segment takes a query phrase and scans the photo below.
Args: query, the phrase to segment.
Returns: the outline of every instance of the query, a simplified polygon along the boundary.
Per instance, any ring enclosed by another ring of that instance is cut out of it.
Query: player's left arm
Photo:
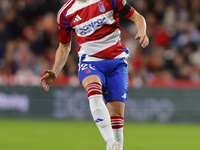
[[[149,43],[149,39],[146,33],[147,25],[146,27],[146,22],[143,16],[138,13],[135,9],[126,2],[126,0],[116,0],[118,11],[121,15],[128,19],[129,19],[133,22],[134,22],[138,31],[137,35],[135,37],[136,40],[139,40],[139,42],[143,48],[147,47]]]
[[[139,40],[139,42],[143,48],[147,47],[149,44],[149,39],[146,33],[147,25],[146,27],[146,22],[143,16],[141,15],[136,11],[134,13],[129,19],[134,22],[138,31],[138,32],[135,37],[136,40]]]

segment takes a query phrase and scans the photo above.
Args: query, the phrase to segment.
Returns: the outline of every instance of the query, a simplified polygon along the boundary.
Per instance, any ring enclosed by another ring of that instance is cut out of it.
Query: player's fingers
[[[149,40],[146,34],[145,37],[145,38],[142,44],[143,49],[144,48],[148,46],[149,44]]]
[[[50,91],[49,90],[49,87],[51,86],[47,85],[46,88],[46,92]]]
[[[45,89],[46,92],[50,91],[49,90],[50,85],[46,84],[44,89]]]
[[[140,39],[140,35],[138,33],[135,37],[135,41],[136,40]]]
[[[145,44],[142,44],[143,49],[144,48],[148,46],[148,43],[143,43]]]
[[[42,84],[45,91],[47,92],[49,90],[49,86],[46,82],[46,81],[43,80]]]
[[[42,84],[43,79],[41,77],[39,83]]]
[[[42,84],[43,80],[45,80],[46,77],[47,79],[50,75],[48,70],[43,71],[46,73],[40,78],[40,84]]]
[[[147,35],[145,36],[146,46],[150,45],[149,44],[149,39]]]
[[[57,77],[57,73],[55,71],[51,70],[45,70],[45,74],[46,73],[50,75],[54,75],[52,76]]]
[[[45,90],[46,84],[45,79],[44,81],[43,79],[42,84],[42,85]]]
[[[145,48],[149,45],[146,43],[141,45],[143,46],[141,47]]]
[[[51,74],[53,72],[50,70],[46,70],[43,72]]]
[[[47,85],[46,86],[45,84],[44,89],[47,93],[48,88],[47,90]]]
[[[43,84],[44,79],[45,81],[46,76],[42,76],[40,79],[40,84]]]
[[[50,75],[51,74],[47,73],[40,79],[44,80],[44,79],[49,77]]]
[[[40,84],[43,84],[43,81],[50,75],[45,75],[41,77],[40,80]]]
[[[139,43],[142,44],[143,43],[145,38],[145,34],[143,34],[140,39]]]

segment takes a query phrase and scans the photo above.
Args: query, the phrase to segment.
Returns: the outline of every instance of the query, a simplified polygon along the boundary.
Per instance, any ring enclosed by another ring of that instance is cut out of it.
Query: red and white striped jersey
[[[124,8],[126,1],[124,0],[87,0],[87,2],[82,2],[74,0],[68,0],[63,6],[58,13],[57,20],[60,30],[60,34],[59,41],[64,44],[70,42],[72,37],[72,30],[77,38],[77,43],[79,44],[79,48],[78,53],[80,61],[96,61],[105,59],[128,58],[129,56],[129,52],[126,46],[122,45],[120,37],[121,33],[119,23],[119,17],[118,12]],[[132,8],[129,13],[124,18],[129,18],[133,14],[135,10]]]

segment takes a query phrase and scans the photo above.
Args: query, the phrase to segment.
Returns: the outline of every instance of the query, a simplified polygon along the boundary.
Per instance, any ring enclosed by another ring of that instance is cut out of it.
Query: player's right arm
[[[55,58],[55,62],[52,70],[53,71],[57,74],[56,75],[61,71],[65,64],[67,60],[69,53],[71,49],[71,42],[70,42],[66,44],[59,43],[59,46],[56,52]]]
[[[72,29],[67,21],[66,17],[65,19],[65,13],[68,11],[62,8],[64,8],[63,6],[59,12],[58,11],[57,21],[59,28],[60,33],[59,40],[60,41],[59,46],[56,52],[55,58],[55,62],[53,67],[52,70],[45,70],[45,75],[40,78],[40,84],[42,84],[45,91],[48,91],[51,84],[53,83],[57,76],[64,66],[67,60],[69,53],[71,49],[72,31]],[[66,6],[67,4],[69,2],[66,2]]]
[[[53,83],[57,76],[64,66],[67,60],[69,53],[71,49],[71,42],[70,42],[66,44],[59,43],[59,46],[56,52],[55,58],[55,62],[52,70],[45,70],[45,75],[43,75],[40,79],[40,84],[42,84],[45,91],[48,91],[51,84]]]

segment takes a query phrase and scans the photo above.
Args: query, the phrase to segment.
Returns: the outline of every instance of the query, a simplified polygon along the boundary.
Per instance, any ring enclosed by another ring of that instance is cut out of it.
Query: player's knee
[[[88,84],[85,89],[87,93],[88,97],[88,98],[95,95],[102,95],[102,85],[100,83],[96,82],[91,82],[93,83]]]

